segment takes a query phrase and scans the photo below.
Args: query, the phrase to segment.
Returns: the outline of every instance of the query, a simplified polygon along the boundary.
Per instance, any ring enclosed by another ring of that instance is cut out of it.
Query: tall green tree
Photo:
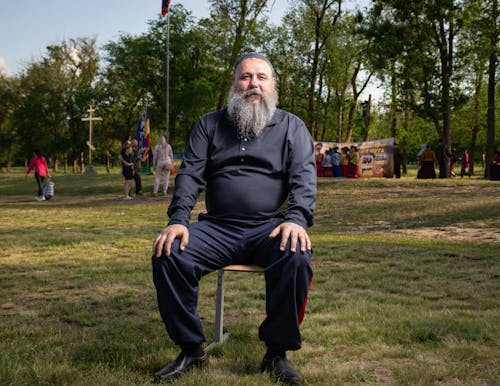
[[[399,41],[396,46],[401,50],[401,55],[393,56],[399,61],[395,68],[399,70],[399,77],[403,79],[402,84],[406,89],[406,95],[411,95],[411,107],[423,117],[432,121],[436,130],[437,136],[443,139],[445,149],[448,153],[451,147],[452,135],[451,118],[452,108],[456,108],[461,99],[460,80],[456,78],[455,71],[455,47],[457,36],[463,24],[463,5],[461,1],[451,0],[406,2],[390,0],[386,1],[376,1],[373,8],[372,20],[383,19],[381,23],[372,23],[370,29],[378,38],[392,42]],[[387,44],[382,43],[377,46],[377,50],[380,54],[384,48],[388,48]],[[449,160],[446,158],[445,174],[449,172]]]
[[[68,154],[75,157],[87,148],[86,143],[88,132],[83,130],[81,118],[89,104],[93,102],[93,83],[96,79],[98,58],[95,47],[95,39],[79,38],[46,47],[47,52],[40,62],[31,63],[20,77],[20,88],[22,92],[13,119],[16,126],[25,157],[29,157],[34,148],[40,148],[53,160],[53,165],[57,168],[57,162],[66,159]]]
[[[342,13],[341,5],[343,0],[302,0],[303,7],[302,14],[305,23],[304,27],[312,30],[310,35],[312,48],[307,56],[310,64],[309,81],[308,113],[307,125],[314,138],[318,128],[318,123],[316,107],[316,102],[318,95],[318,78],[320,71],[320,61],[328,41],[333,34],[334,28]]]
[[[496,126],[495,113],[496,105],[495,101],[496,73],[498,62],[498,45],[500,33],[500,22],[499,17],[500,13],[498,4],[498,0],[491,0],[486,2],[485,7],[485,12],[488,16],[485,21],[484,32],[488,39],[489,64],[488,67],[488,101],[487,124],[487,151],[486,158],[485,179],[490,177],[490,166],[492,162],[495,149],[495,136]]]
[[[102,74],[103,84],[103,93],[111,123],[114,129],[113,136],[123,138],[128,134],[133,136],[140,111],[145,109],[146,103],[149,109],[153,144],[156,134],[166,134],[166,50],[167,28],[170,28],[169,51],[168,55],[169,65],[169,139],[175,151],[182,151],[193,124],[200,115],[215,107],[217,103],[217,94],[213,91],[218,89],[219,71],[211,52],[211,43],[207,37],[206,28],[203,24],[197,25],[193,16],[181,4],[171,6],[169,14],[169,27],[166,18],[158,18],[150,21],[148,32],[137,36],[123,35],[115,42],[108,43],[105,47],[106,66]]]
[[[2,102],[0,105],[0,167],[5,164],[7,172],[10,172],[10,168],[17,148],[19,145],[19,140],[16,128],[13,123],[12,118],[18,104],[20,89],[18,79],[13,77],[9,77],[0,73],[0,99]]]
[[[211,18],[204,21],[207,30],[214,41],[218,43],[214,50],[218,55],[221,60],[220,66],[223,71],[220,75],[220,83],[218,89],[218,99],[217,108],[222,108],[226,102],[226,99],[231,81],[232,67],[240,55],[247,49],[254,49],[261,48],[254,42],[258,41],[259,19],[266,15],[268,0],[210,0],[209,3],[211,7]]]

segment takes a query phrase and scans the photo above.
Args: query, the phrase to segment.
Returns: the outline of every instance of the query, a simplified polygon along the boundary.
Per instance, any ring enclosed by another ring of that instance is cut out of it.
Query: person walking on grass
[[[171,382],[196,367],[206,366],[208,358],[202,346],[206,339],[197,309],[199,282],[202,276],[233,263],[261,265],[265,269],[266,293],[266,316],[259,329],[259,337],[267,349],[261,364],[261,372],[267,372],[278,382],[294,385],[303,382],[303,376],[287,360],[286,351],[301,349],[300,325],[304,317],[309,287],[313,276],[311,267],[312,247],[306,228],[312,225],[316,193],[315,151],[312,139],[304,123],[295,115],[277,108],[278,95],[274,68],[266,57],[258,53],[247,53],[238,59],[234,67],[232,84],[227,108],[203,115],[194,126],[176,179],[172,201],[168,209],[169,223],[154,240],[152,252],[153,279],[157,293],[159,310],[169,336],[180,349],[178,358],[154,374],[157,381]],[[190,223],[190,214],[200,193],[205,188],[206,213],[199,215],[198,222]]]
[[[41,154],[40,150],[37,149],[33,151],[33,156],[30,161],[28,168],[26,172],[25,179],[33,169],[38,188],[37,196],[34,198],[38,201],[44,201],[45,199],[43,192],[43,186],[46,177],[50,180],[50,175],[45,157]]]

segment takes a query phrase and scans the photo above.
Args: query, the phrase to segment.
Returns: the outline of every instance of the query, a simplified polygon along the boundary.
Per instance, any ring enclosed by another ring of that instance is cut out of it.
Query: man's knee
[[[288,255],[284,260],[286,268],[294,271],[298,272],[302,271],[303,272],[311,270],[310,264],[312,257],[311,251],[302,252],[298,250],[294,252],[290,251]]]

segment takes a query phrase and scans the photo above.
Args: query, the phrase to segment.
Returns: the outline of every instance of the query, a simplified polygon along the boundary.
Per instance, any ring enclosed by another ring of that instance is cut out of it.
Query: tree
[[[318,125],[316,114],[316,101],[318,94],[317,84],[320,71],[320,58],[328,41],[331,37],[335,26],[342,13],[341,6],[343,0],[302,0],[304,7],[302,12],[305,24],[312,27],[312,53],[308,55],[310,64],[309,83],[308,110],[308,114],[307,125],[314,138],[317,131]]]
[[[17,131],[12,121],[12,117],[17,105],[19,98],[19,92],[20,92],[18,79],[5,76],[0,73],[0,99],[2,102],[0,105],[0,136],[1,140],[0,153],[0,165],[5,164],[8,173],[10,169],[16,149],[19,145]]]
[[[51,159],[56,169],[58,161],[65,159],[68,153],[75,157],[86,148],[86,141],[87,135],[82,131],[81,118],[82,114],[92,100],[92,85],[97,74],[97,65],[98,59],[95,48],[95,39],[86,39],[82,38],[47,47],[47,53],[40,62],[30,64],[20,79],[20,88],[21,92],[18,105],[14,114],[13,119],[22,145],[21,149],[26,158],[30,156],[34,148],[41,148]]]
[[[102,75],[104,95],[110,118],[116,130],[113,136],[122,138],[128,134],[134,135],[136,123],[140,112],[147,104],[150,113],[151,133],[164,134],[166,125],[166,75],[165,66],[167,27],[167,18],[160,18],[150,21],[149,31],[138,36],[122,35],[117,42],[111,42],[106,45],[106,67]],[[189,135],[192,126],[199,116],[216,107],[218,94],[213,91],[218,90],[220,69],[215,59],[212,48],[213,40],[206,25],[206,21],[197,26],[194,17],[181,5],[175,5],[170,8],[169,78],[169,94],[170,98],[169,115],[169,140],[174,148],[181,152]]]
[[[393,68],[400,70],[399,78],[404,80],[401,84],[407,88],[406,94],[411,96],[410,102],[412,109],[422,116],[433,121],[438,137],[443,139],[445,151],[450,152],[452,138],[451,117],[452,107],[456,108],[461,99],[460,80],[455,77],[455,45],[457,36],[463,24],[462,15],[463,10],[461,2],[452,0],[408,2],[393,0],[384,1],[376,0],[373,8],[372,19],[369,33],[389,42],[399,41],[396,46],[401,50],[401,54],[389,56],[396,59],[400,63]],[[381,48],[388,48],[387,44],[381,44],[376,49],[380,58]],[[449,161],[447,157],[444,172],[448,177]],[[378,23],[374,22],[378,17],[384,21]]]
[[[488,101],[487,124],[487,149],[485,173],[484,178],[490,178],[490,166],[492,162],[495,148],[495,96],[496,74],[498,51],[498,44],[500,32],[499,14],[500,14],[497,0],[491,0],[488,5],[489,5],[487,13],[488,16],[486,26],[485,34],[488,38],[489,42],[488,47],[489,55],[488,78]]]
[[[223,59],[221,63],[222,72],[218,89],[218,99],[217,108],[220,109],[224,106],[231,81],[232,66],[242,53],[245,46],[252,41],[252,36],[257,35],[258,18],[263,15],[269,0],[210,0],[211,10],[211,20],[205,20],[205,24],[211,32],[211,34],[219,44],[217,50],[222,50],[219,57]]]

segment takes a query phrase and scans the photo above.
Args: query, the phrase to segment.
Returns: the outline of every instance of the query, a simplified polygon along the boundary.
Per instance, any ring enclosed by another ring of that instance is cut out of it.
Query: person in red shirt
[[[34,150],[32,159],[30,160],[28,168],[26,173],[26,177],[28,176],[31,170],[34,170],[35,178],[37,182],[38,186],[38,194],[36,198],[37,201],[41,201],[45,200],[43,193],[43,184],[46,177],[50,179],[50,175],[45,157],[41,153],[39,150]]]

